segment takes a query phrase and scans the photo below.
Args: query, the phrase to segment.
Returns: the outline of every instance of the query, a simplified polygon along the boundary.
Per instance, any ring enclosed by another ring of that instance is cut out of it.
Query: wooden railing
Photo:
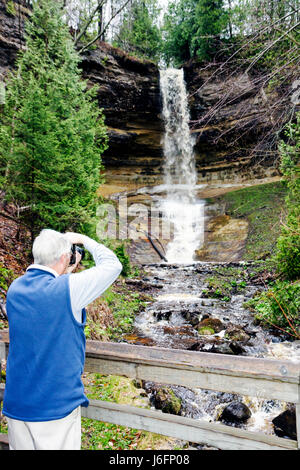
[[[101,421],[152,432],[196,443],[202,443],[222,449],[243,450],[295,450],[300,448],[300,362],[245,357],[143,346],[138,346],[121,343],[107,343],[87,340],[85,371],[109,375],[117,375],[152,381],[157,383],[179,385],[191,388],[198,388],[238,394],[263,399],[274,399],[296,404],[297,441],[231,427],[218,422],[209,422],[163,413],[159,411],[95,400],[90,400],[90,405],[86,408],[82,408],[82,416]],[[6,357],[8,350],[8,334],[0,331],[0,359]]]

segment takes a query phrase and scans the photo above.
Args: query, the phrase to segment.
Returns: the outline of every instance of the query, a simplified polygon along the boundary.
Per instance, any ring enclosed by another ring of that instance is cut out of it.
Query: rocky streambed
[[[144,276],[138,280],[132,279],[127,282],[136,285],[137,290],[151,295],[153,300],[148,302],[145,309],[136,316],[133,333],[123,339],[130,343],[223,354],[259,357],[279,358],[300,361],[300,342],[290,341],[289,337],[276,330],[264,329],[255,318],[254,314],[247,305],[247,301],[266,286],[267,279],[260,263],[233,262],[229,263],[197,262],[189,265],[180,265],[163,263],[144,265]],[[226,424],[269,434],[275,434],[293,439],[297,438],[294,405],[273,400],[262,400],[257,397],[247,397],[201,389],[191,390],[184,387],[144,382],[140,384],[148,394],[152,406],[166,412],[209,421],[221,421]]]

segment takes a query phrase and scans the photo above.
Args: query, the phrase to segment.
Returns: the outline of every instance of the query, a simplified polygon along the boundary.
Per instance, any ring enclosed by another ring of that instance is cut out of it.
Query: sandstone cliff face
[[[162,142],[164,127],[161,115],[162,104],[159,86],[159,70],[155,64],[130,57],[120,50],[99,41],[96,48],[84,54],[80,65],[83,77],[88,80],[89,86],[97,84],[99,106],[104,110],[109,136],[109,147],[103,156],[104,165],[113,178],[140,183],[155,184],[162,182],[163,155]],[[207,80],[211,71],[192,61],[184,67],[185,78],[188,90],[191,115],[191,127],[195,140],[195,151],[199,182],[235,181],[277,175],[273,153],[270,158],[265,158],[262,164],[253,166],[254,160],[250,158],[251,151],[265,132],[272,130],[272,121],[266,117],[270,98],[263,95],[258,95],[251,76],[240,74],[231,76],[229,69],[212,80]],[[15,11],[12,15],[7,6],[9,0],[0,0],[0,80],[5,78],[8,70],[14,67],[17,51],[25,47],[23,37],[24,21],[30,12],[26,0],[15,1]],[[212,111],[211,116],[201,123],[203,116]]]
[[[274,122],[269,111],[275,98],[274,94],[267,94],[257,86],[257,77],[238,71],[232,72],[230,67],[221,73],[214,64],[207,67],[192,61],[184,67],[186,84],[189,91],[189,102],[191,118],[191,127],[195,140],[195,153],[199,178],[209,181],[220,180],[241,180],[274,176],[278,174],[276,162],[277,158],[276,147],[272,146]]]
[[[88,79],[89,83],[97,85],[99,106],[104,110],[109,137],[109,147],[103,156],[104,163],[107,168],[118,168],[119,177],[149,181],[160,175],[163,156],[161,142],[163,131],[163,123],[160,116],[161,108],[161,99],[159,87],[159,70],[153,62],[141,61],[127,55],[119,49],[113,48],[106,43],[99,43],[96,49],[85,54],[81,63],[84,78]]]
[[[17,51],[25,46],[23,35],[24,31],[24,22],[29,13],[26,0],[19,0],[19,3],[15,5],[14,11],[10,12],[9,3],[7,0],[0,0],[0,79],[5,77],[7,75],[7,71],[13,69],[16,59]]]

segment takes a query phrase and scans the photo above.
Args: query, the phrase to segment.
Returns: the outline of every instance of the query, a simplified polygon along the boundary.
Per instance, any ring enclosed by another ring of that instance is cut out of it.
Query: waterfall
[[[183,73],[183,69],[168,68],[160,71],[160,85],[163,102],[163,115],[165,126],[165,131],[163,144],[164,156],[164,183],[166,187],[166,198],[161,204],[161,209],[165,217],[173,227],[173,240],[168,244],[166,255],[169,262],[182,263],[193,262],[195,250],[202,246],[204,237],[204,201],[197,200],[196,193],[197,176],[193,149],[194,145],[194,140],[191,135],[189,125],[190,120],[187,97]]]

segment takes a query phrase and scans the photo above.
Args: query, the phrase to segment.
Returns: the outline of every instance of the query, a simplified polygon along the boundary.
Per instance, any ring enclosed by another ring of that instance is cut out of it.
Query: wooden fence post
[[[0,343],[0,383],[1,385],[2,379],[2,358],[3,360],[6,356],[6,348],[5,343],[1,342]],[[3,394],[4,392],[0,386],[0,422],[2,417],[1,407],[1,403],[3,400]]]
[[[0,343],[0,425],[2,421],[2,411],[1,406],[3,399],[4,391],[4,387],[1,387],[2,377],[2,361],[6,356],[6,348],[5,343],[1,342]],[[8,448],[8,440],[6,435],[0,433],[0,450],[7,450]]]
[[[300,384],[299,386],[299,403],[296,404],[296,424],[297,440],[298,448],[300,451]]]

